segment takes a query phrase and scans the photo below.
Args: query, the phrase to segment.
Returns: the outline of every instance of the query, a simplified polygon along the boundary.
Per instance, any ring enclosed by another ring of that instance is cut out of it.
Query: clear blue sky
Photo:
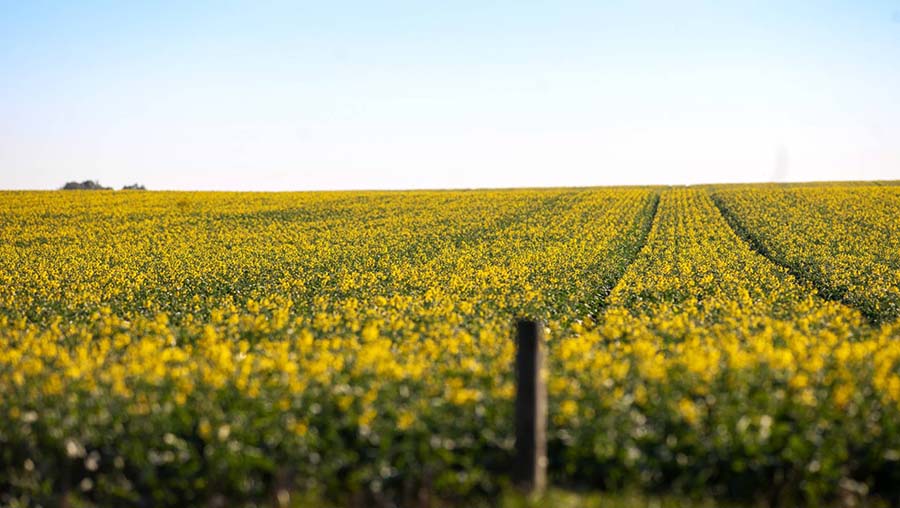
[[[0,188],[56,188],[69,180],[98,179],[107,186],[138,182],[155,189],[295,189],[492,187],[846,179],[900,179],[900,1],[689,2],[508,1],[405,2],[57,2],[0,0]]]

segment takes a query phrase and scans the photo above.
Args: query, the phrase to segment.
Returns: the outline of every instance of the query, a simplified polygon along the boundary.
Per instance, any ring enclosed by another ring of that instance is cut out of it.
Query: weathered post
[[[543,336],[543,323],[532,320],[519,320],[516,324],[516,372],[515,437],[516,459],[514,480],[519,487],[529,494],[542,492],[546,485],[546,434],[547,400],[546,382],[542,375],[544,368]]]

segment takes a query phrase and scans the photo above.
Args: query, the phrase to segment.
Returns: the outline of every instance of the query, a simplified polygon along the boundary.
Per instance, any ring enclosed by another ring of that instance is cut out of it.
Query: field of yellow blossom
[[[0,192],[0,505],[146,506],[279,505],[306,493],[363,507],[421,503],[423,496],[464,505],[495,497],[508,485],[513,455],[513,323],[519,315],[542,319],[547,325],[550,478],[554,484],[610,490],[633,489],[753,502],[815,504],[853,497],[900,503],[900,187],[889,183],[597,188],[529,190],[291,193],[79,192]]]

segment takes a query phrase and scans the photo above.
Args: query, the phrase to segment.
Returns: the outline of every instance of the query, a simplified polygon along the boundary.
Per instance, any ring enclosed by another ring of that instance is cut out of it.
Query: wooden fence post
[[[516,460],[514,475],[514,480],[519,487],[529,494],[542,492],[546,485],[546,436],[547,398],[546,381],[541,375],[544,368],[544,359],[543,344],[544,338],[543,323],[531,320],[519,320],[516,324],[516,390],[515,413],[515,438]]]

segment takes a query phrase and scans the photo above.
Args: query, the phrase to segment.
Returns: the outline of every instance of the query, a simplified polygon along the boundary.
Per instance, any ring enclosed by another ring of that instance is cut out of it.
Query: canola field
[[[560,486],[712,496],[745,502],[813,504],[855,496],[900,501],[900,186],[884,183],[466,191],[282,193],[0,192],[0,505],[145,506],[279,505],[305,493],[362,507],[422,503],[423,496],[462,506],[507,489],[513,454],[513,326],[516,316],[540,318],[547,326],[550,480]]]

